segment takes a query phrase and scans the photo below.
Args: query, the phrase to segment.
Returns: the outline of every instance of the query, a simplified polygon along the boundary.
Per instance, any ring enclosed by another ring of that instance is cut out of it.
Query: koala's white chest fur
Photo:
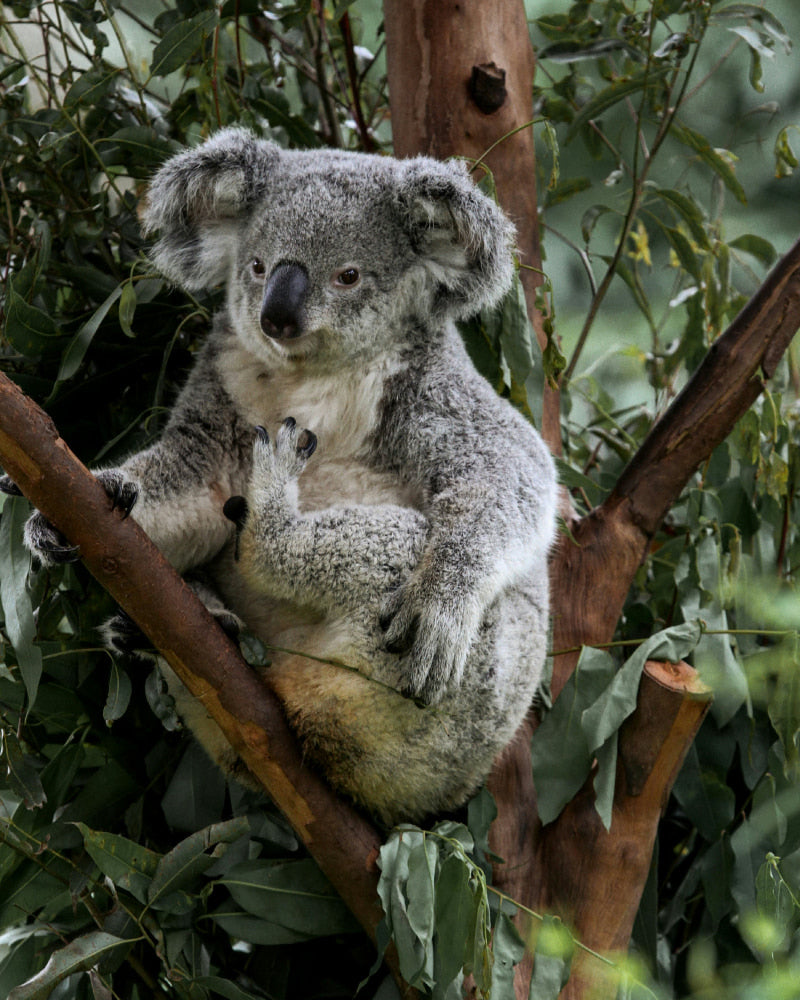
[[[397,476],[377,470],[367,464],[368,439],[376,425],[384,380],[396,367],[389,358],[378,361],[367,370],[317,375],[299,371],[272,370],[237,341],[230,342],[215,360],[225,388],[248,423],[264,426],[273,438],[284,418],[293,417],[299,426],[313,431],[320,444],[299,481],[298,505],[302,513],[342,505],[394,505],[419,508],[421,494],[411,485],[402,483]],[[227,603],[236,610],[254,633],[268,643],[304,651],[322,657],[346,654],[335,625],[309,609],[254,591],[238,570],[230,545],[215,560],[213,574]]]
[[[303,511],[322,509],[339,503],[384,504],[419,507],[419,491],[390,474],[370,468],[366,461],[369,437],[377,425],[379,405],[385,379],[399,367],[390,357],[377,360],[368,369],[320,374],[272,369],[235,340],[220,355],[216,362],[226,389],[252,426],[262,424],[272,436],[285,418],[293,417],[301,427],[310,429],[317,436],[319,448],[300,481],[299,505]]]

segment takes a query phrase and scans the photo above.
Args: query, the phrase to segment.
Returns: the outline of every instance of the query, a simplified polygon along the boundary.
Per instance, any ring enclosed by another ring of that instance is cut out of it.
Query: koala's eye
[[[266,271],[266,267],[263,261],[256,257],[251,260],[251,270],[254,275],[259,276],[263,276]]]
[[[354,287],[360,280],[360,272],[355,268],[351,267],[342,270],[335,275],[334,284],[340,287]]]

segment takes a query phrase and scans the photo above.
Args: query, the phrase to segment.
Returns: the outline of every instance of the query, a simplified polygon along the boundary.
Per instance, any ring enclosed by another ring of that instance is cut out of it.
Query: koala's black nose
[[[269,336],[276,339],[288,339],[298,337],[305,329],[305,311],[304,307],[309,285],[307,271],[298,263],[284,263],[276,266],[267,280],[264,291],[260,316],[260,324],[264,332]]]

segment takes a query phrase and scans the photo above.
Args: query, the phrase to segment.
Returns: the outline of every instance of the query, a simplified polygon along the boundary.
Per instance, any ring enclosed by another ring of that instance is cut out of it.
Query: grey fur
[[[145,231],[160,234],[153,257],[167,277],[189,290],[224,281],[228,298],[156,445],[124,462],[120,470],[140,491],[133,515],[180,571],[204,565],[228,607],[269,644],[309,655],[277,653],[265,675],[282,698],[310,759],[320,765],[333,783],[390,824],[458,805],[481,783],[526,712],[541,675],[547,627],[547,556],[554,527],[555,479],[550,456],[534,429],[474,371],[452,321],[500,300],[512,278],[512,227],[492,202],[476,190],[462,165],[325,151],[288,152],[235,128],[171,159],[152,181],[144,212]],[[276,273],[302,276],[290,302],[299,335],[267,336],[258,319],[266,288]],[[230,768],[234,757],[216,728],[171,678],[177,708],[215,758]],[[233,494],[247,494],[249,510],[234,559],[234,527],[222,514],[223,502]],[[28,541],[46,561],[41,521],[35,514]],[[320,448],[310,459],[302,450],[301,427],[315,432]],[[263,424],[272,436],[287,416],[273,449],[252,428]]]

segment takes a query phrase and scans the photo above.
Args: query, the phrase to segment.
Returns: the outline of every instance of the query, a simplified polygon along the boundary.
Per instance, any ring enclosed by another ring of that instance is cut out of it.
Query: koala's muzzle
[[[296,338],[305,331],[305,305],[309,284],[307,272],[299,263],[284,263],[276,266],[267,280],[264,290],[260,316],[260,324],[265,334],[279,340]]]

